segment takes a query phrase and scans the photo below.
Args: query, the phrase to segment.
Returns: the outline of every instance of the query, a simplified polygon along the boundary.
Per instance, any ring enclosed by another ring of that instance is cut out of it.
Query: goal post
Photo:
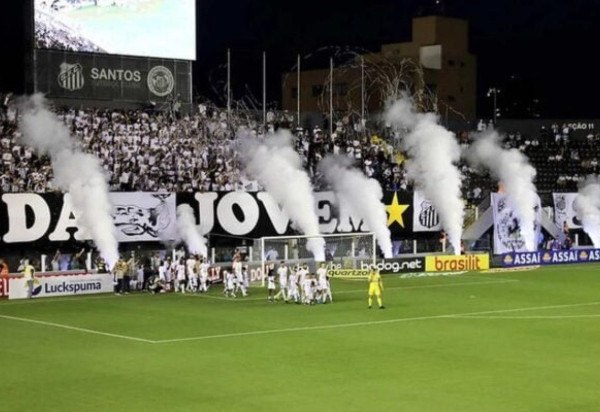
[[[370,232],[364,233],[332,234],[317,236],[307,236],[303,235],[263,237],[255,240],[253,250],[255,254],[251,259],[256,262],[260,261],[264,281],[267,264],[272,263],[278,264],[282,260],[289,266],[300,264],[308,264],[311,271],[315,271],[318,263],[307,246],[311,239],[322,238],[325,242],[325,262],[330,266],[342,269],[354,269],[361,268],[362,264],[375,264],[377,255],[376,240],[374,234]]]

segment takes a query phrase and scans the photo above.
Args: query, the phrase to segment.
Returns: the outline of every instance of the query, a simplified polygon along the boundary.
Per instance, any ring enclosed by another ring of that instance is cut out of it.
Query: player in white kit
[[[293,300],[296,303],[300,303],[300,296],[298,288],[298,273],[299,269],[298,267],[291,270],[288,280],[288,299],[289,301]]]
[[[230,272],[226,270],[224,272],[225,286],[225,290],[224,292],[226,296],[235,298],[236,297],[235,292],[235,276],[233,272]]]
[[[288,281],[288,269],[284,261],[281,261],[277,271],[279,287],[279,291],[277,293],[274,297],[275,300],[278,300],[281,296],[286,302],[288,299],[287,293]]]
[[[164,261],[160,261],[158,268],[158,273],[159,279],[160,279],[164,282],[168,281],[167,280],[166,270],[167,271],[166,265]]]
[[[199,275],[196,269],[196,265],[197,261],[191,254],[186,261],[186,267],[188,279],[187,291],[196,292],[198,289]]]
[[[325,303],[329,299],[330,302],[332,302],[332,296],[329,282],[327,274],[327,269],[325,263],[322,263],[317,271],[317,287],[319,299],[321,303]]]
[[[308,266],[306,265],[302,265],[304,266],[299,266],[299,268],[297,272],[298,276],[298,283],[300,287],[300,290],[301,300],[304,301],[305,295],[305,281],[308,274]]]
[[[174,264],[172,262],[170,257],[167,257],[167,258],[162,264],[163,269],[165,278],[165,289],[168,291],[173,291],[174,289],[174,283],[173,285],[174,275],[173,268]]]
[[[184,263],[184,259],[182,257],[176,265],[175,264],[176,282],[176,291],[183,293],[185,293],[186,283],[186,267]]]
[[[243,279],[243,285],[246,291],[246,293],[248,293],[250,285],[250,278],[249,271],[247,266],[244,266],[243,269],[242,273]]]
[[[236,249],[233,259],[232,264],[233,273],[235,278],[235,292],[241,291],[243,296],[247,296],[246,287],[245,289],[242,271],[243,270],[242,265],[242,256],[240,251]]]
[[[308,274],[304,276],[303,287],[303,303],[306,305],[312,305],[314,302],[315,282],[312,275]]]
[[[202,294],[203,293],[208,291],[208,271],[210,266],[203,257],[200,261],[199,279],[200,283],[199,290]]]

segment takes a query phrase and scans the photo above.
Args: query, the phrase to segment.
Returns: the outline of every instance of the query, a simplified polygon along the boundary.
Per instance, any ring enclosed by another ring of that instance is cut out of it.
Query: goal
[[[362,233],[336,234],[319,236],[325,241],[325,262],[329,266],[341,269],[355,269],[360,268],[365,264],[376,264],[376,241],[373,233]],[[277,263],[284,260],[288,266],[299,264],[308,264],[311,271],[315,271],[318,263],[309,249],[312,240],[317,240],[317,237],[299,235],[295,236],[263,237],[254,240],[252,261],[260,262],[263,275],[268,263]]]

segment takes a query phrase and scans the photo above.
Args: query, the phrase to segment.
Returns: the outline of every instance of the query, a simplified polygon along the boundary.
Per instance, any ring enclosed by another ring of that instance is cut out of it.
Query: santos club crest
[[[167,68],[163,66],[155,66],[149,71],[147,79],[147,84],[150,91],[157,96],[162,97],[169,95],[173,91],[174,85],[174,78],[172,72]]]
[[[420,210],[418,218],[420,225],[428,229],[431,229],[439,225],[439,216],[436,210],[431,202],[426,200],[420,203]]]
[[[441,230],[441,227],[439,214],[432,202],[425,197],[423,195],[420,191],[415,191],[413,197],[413,231],[418,232],[432,232]]]
[[[74,91],[82,89],[84,87],[84,83],[83,67],[78,63],[74,64],[70,64],[63,62],[60,66],[60,72],[58,76],[58,84],[63,88],[70,91]]]

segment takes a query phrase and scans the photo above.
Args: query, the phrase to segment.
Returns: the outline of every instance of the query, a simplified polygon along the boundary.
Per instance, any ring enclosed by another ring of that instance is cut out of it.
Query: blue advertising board
[[[502,265],[505,267],[531,266],[536,265],[545,265],[594,262],[600,262],[600,249],[587,249],[577,250],[574,249],[570,250],[558,250],[548,251],[526,252],[510,253],[502,255]]]

